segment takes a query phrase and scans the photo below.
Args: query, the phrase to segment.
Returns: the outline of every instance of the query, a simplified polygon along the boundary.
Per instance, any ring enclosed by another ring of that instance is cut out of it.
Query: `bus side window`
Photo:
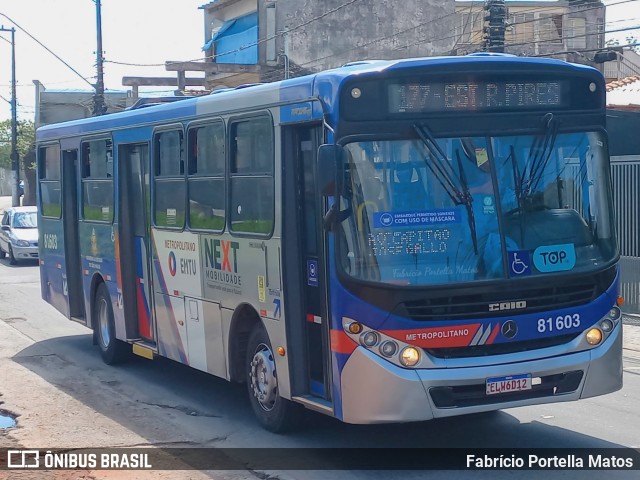
[[[222,121],[217,121],[211,124],[198,126],[189,130],[188,139],[188,221],[191,228],[201,230],[223,231],[225,224],[225,199],[226,195],[225,180],[225,129]]]
[[[59,145],[50,145],[38,148],[38,167],[40,195],[39,199],[42,216],[52,218],[60,218],[62,209],[61,182],[61,154]]]
[[[274,190],[273,167],[274,161],[273,130],[271,118],[266,116],[261,116],[231,123],[229,128],[230,144],[230,197],[231,201],[230,210],[231,231],[237,233],[267,235],[272,232],[274,223]]]
[[[94,140],[82,143],[82,216],[86,220],[112,223],[114,212],[113,165],[113,150],[111,140]]]
[[[183,144],[183,136],[182,129],[158,132],[155,137],[154,170],[155,175],[154,184],[154,221],[157,226],[173,228],[183,228],[185,224],[186,196],[186,186],[184,177]]]

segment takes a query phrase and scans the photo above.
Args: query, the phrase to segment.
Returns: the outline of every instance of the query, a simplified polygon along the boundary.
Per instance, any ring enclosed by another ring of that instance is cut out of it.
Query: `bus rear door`
[[[121,298],[118,303],[124,311],[127,340],[147,343],[152,348],[155,344],[155,329],[153,323],[151,285],[149,262],[149,244],[150,240],[149,223],[149,204],[148,183],[149,146],[146,142],[118,145],[118,187],[119,195],[118,230],[119,276],[118,283],[121,287]]]

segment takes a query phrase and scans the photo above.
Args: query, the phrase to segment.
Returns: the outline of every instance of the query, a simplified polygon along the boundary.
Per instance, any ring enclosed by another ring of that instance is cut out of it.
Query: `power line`
[[[221,56],[239,52],[277,38],[325,17],[337,11],[361,0],[350,0],[309,20],[283,31],[229,51],[199,58],[183,61],[178,61],[174,63],[192,62],[213,59]],[[122,62],[110,60],[106,60],[106,62],[126,66],[155,67],[164,66],[175,62],[167,62],[160,64],[147,64]]]
[[[574,35],[563,36],[555,38],[549,39],[539,40],[532,43],[536,44],[552,43],[564,40],[580,38],[586,37],[590,37],[596,35],[603,35],[609,33],[614,33],[618,32],[636,30],[640,29],[640,25],[636,26],[623,28],[600,32],[596,32]],[[527,45],[531,45],[532,42],[523,42],[519,43],[514,43],[506,44],[505,47],[513,47]],[[598,48],[599,50],[603,48]]]
[[[0,16],[5,18],[16,26],[20,30],[41,46],[78,76],[84,81],[89,84],[93,89],[94,85],[89,82],[89,81],[76,70],[65,61],[46,46],[17,23],[12,19],[5,14],[0,11]]]
[[[591,52],[595,52],[603,50],[602,48],[596,48],[592,49],[583,49],[553,52],[549,53],[532,55],[534,57],[543,57],[563,54],[576,53],[578,54]],[[636,43],[631,43],[624,45],[615,45],[615,48],[620,48],[635,47],[640,46],[640,42],[634,42]]]
[[[528,10],[522,10],[508,14],[511,15],[517,15],[525,13],[557,12],[558,6],[543,8],[532,8]],[[397,48],[408,48],[426,42],[436,42],[454,37],[455,35],[437,39],[433,38],[422,39],[416,42],[404,45]],[[573,10],[558,15],[565,16],[603,8],[602,5],[599,5]],[[540,17],[529,20],[525,20],[520,22],[512,22],[507,26],[515,26],[530,23],[546,21],[550,18],[548,17]],[[639,1],[637,0],[623,0],[610,5],[611,6],[619,5]],[[505,47],[514,45],[512,44],[505,44]],[[477,32],[481,34],[483,32],[479,31]],[[524,44],[528,44],[532,42],[527,42]]]

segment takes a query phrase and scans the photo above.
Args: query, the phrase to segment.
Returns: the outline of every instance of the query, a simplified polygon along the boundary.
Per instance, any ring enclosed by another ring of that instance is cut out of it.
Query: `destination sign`
[[[395,114],[402,113],[416,113],[458,111],[517,110],[548,108],[559,108],[565,106],[564,90],[565,81],[480,81],[478,82],[437,82],[415,83],[393,83],[388,86],[389,102],[389,113]]]

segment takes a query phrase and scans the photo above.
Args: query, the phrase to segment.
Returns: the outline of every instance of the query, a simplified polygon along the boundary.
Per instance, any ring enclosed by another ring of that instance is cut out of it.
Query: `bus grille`
[[[532,340],[484,345],[480,345],[450,348],[424,349],[429,355],[438,358],[460,358],[490,356],[515,353],[556,346],[570,342],[583,333],[576,333]]]
[[[494,291],[489,293],[465,295],[445,296],[406,301],[398,305],[393,313],[398,315],[407,317],[417,321],[429,321],[463,319],[493,318],[572,307],[586,304],[596,298],[596,286],[592,283],[584,284],[535,288],[531,289],[506,291],[501,294]],[[489,311],[489,304],[505,302],[516,302],[526,300],[526,308],[514,310]]]

